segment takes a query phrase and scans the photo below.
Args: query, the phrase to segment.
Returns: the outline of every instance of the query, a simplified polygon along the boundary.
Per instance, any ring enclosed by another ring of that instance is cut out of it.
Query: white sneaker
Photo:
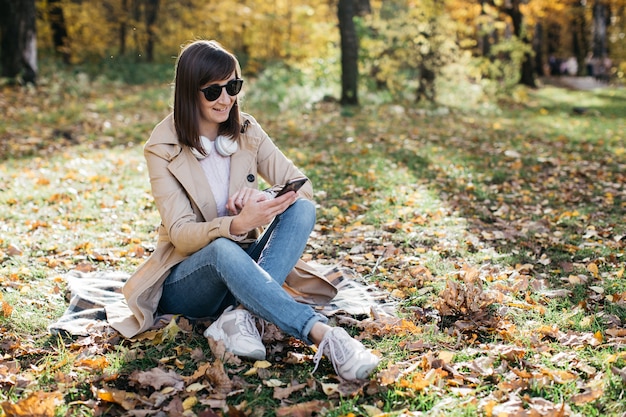
[[[254,318],[250,312],[244,309],[234,309],[230,307],[223,312],[221,316],[206,329],[204,333],[205,337],[224,342],[226,350],[238,356],[250,358],[258,360],[265,360],[266,354],[266,350],[258,330],[255,324]]]
[[[326,333],[313,359],[315,364],[314,373],[317,368],[321,359],[322,355],[326,355],[331,361],[335,370],[340,377],[346,380],[366,379],[378,365],[380,359],[364,347],[361,343],[350,336],[343,328],[334,327]]]

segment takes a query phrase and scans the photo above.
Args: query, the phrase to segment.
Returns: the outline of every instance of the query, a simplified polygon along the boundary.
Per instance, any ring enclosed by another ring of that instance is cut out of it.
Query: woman
[[[342,329],[327,326],[327,318],[302,301],[329,301],[336,293],[334,287],[299,260],[315,221],[312,187],[308,181],[298,193],[291,191],[277,198],[258,189],[259,175],[269,184],[279,184],[304,175],[278,149],[252,116],[240,112],[237,98],[243,84],[239,64],[235,57],[213,41],[195,41],[183,48],[177,60],[173,112],[156,126],[144,148],[154,199],[162,220],[157,249],[124,286],[126,314],[109,315],[110,323],[125,336],[131,337],[151,327],[157,314],[180,314],[193,319],[219,316],[205,332],[205,336],[223,342],[227,350],[237,355],[257,359],[265,359],[266,351],[254,321],[256,316],[274,324],[287,333],[319,347],[315,357],[316,369],[323,353],[329,358],[339,376],[348,380],[367,378],[380,360]],[[258,229],[272,223],[259,238]]]

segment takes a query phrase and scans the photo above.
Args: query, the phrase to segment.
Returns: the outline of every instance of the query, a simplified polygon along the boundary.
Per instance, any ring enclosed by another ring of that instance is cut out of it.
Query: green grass
[[[363,107],[346,109],[302,94],[314,88],[299,74],[300,89],[260,92],[251,83],[244,104],[291,159],[313,180],[318,205],[318,224],[306,252],[316,261],[354,268],[371,283],[398,297],[401,315],[411,326],[390,326],[376,336],[362,316],[350,330],[384,357],[371,383],[351,395],[325,395],[321,384],[335,383],[332,366],[325,361],[312,376],[313,363],[291,364],[284,362],[286,351],[312,355],[311,350],[292,341],[277,343],[278,353],[270,355],[271,368],[249,376],[250,362],[225,365],[234,387],[225,402],[254,415],[273,415],[282,404],[265,382],[271,379],[309,384],[289,397],[287,403],[324,402],[329,416],[375,415],[375,410],[397,416],[410,411],[456,416],[483,415],[487,406],[505,402],[511,391],[498,391],[508,383],[526,381],[519,393],[525,400],[536,396],[556,404],[564,402],[579,415],[620,415],[623,411],[624,383],[610,368],[626,368],[622,347],[605,333],[626,320],[626,306],[606,297],[626,293],[623,275],[626,196],[624,188],[626,92],[622,89],[575,92],[550,87],[517,92],[517,100],[478,108],[452,106],[447,110],[404,107],[366,98]],[[162,367],[188,378],[201,364],[214,361],[199,325],[163,342],[121,340],[100,335],[83,343],[48,336],[47,327],[66,307],[63,273],[76,268],[131,272],[151,254],[159,220],[150,191],[141,145],[155,124],[168,112],[171,95],[169,80],[158,68],[135,70],[120,68],[117,79],[106,71],[98,77],[86,67],[79,75],[60,71],[43,75],[41,86],[16,90],[3,87],[7,117],[0,123],[0,228],[0,328],[2,361],[19,363],[18,375],[30,378],[28,388],[0,379],[0,401],[15,403],[35,391],[60,391],[65,399],[55,415],[121,415],[121,407],[99,399],[98,390],[116,389],[147,397],[157,390],[134,383],[132,373]],[[443,316],[437,308],[450,279],[464,292],[463,274],[475,269],[484,292],[497,296],[476,311],[466,309],[453,316]],[[593,401],[576,404],[570,399],[599,380],[603,394]],[[575,381],[546,383],[545,376],[558,370],[575,373]],[[289,75],[278,69],[256,86],[271,85],[271,80],[289,81]],[[518,349],[525,362],[506,359],[507,349]],[[570,290],[566,295],[546,296],[544,290]],[[589,108],[583,116],[572,112],[574,105]],[[141,70],[154,81],[139,85]],[[511,368],[535,375],[517,378]],[[583,365],[594,366],[596,374],[587,374]],[[444,370],[453,368],[460,376],[458,380]],[[198,403],[192,408],[198,413],[207,407]],[[569,334],[571,345],[559,343]]]

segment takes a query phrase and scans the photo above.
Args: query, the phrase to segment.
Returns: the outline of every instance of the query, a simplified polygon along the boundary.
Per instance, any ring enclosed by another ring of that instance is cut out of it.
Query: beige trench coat
[[[125,337],[132,337],[148,329],[153,325],[162,290],[162,285],[172,267],[219,237],[230,237],[230,225],[234,217],[217,217],[217,208],[209,185],[201,166],[188,147],[181,146],[177,140],[172,113],[156,126],[144,148],[144,153],[148,166],[152,191],[162,222],[159,228],[157,247],[148,260],[141,265],[123,287],[125,301],[106,307],[108,322]],[[239,150],[232,155],[229,191],[230,195],[243,187],[258,188],[259,175],[269,184],[278,184],[303,175],[290,160],[286,158],[251,115],[242,114],[242,120],[246,129],[241,137]],[[286,280],[284,288],[298,301],[313,304],[325,304],[333,298],[337,291],[317,270],[300,260]],[[301,197],[312,199],[313,195],[312,187],[308,181],[300,190]],[[258,230],[248,236],[250,241],[258,236]]]

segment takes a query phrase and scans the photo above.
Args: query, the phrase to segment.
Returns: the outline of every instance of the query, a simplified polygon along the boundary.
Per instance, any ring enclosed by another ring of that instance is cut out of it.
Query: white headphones
[[[233,137],[220,135],[214,140],[215,148],[220,155],[226,157],[230,156],[238,150],[238,143],[231,138]],[[207,157],[212,148],[211,142],[208,138],[204,136],[200,136],[201,145],[204,150],[208,152]],[[191,150],[196,159],[204,159],[206,156],[201,153],[195,148],[191,148]]]

